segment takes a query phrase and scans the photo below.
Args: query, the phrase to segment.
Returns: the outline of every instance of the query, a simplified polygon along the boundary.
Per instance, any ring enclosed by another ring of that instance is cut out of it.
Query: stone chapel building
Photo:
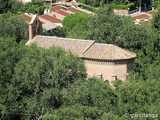
[[[97,43],[93,40],[85,40],[77,39],[65,38],[49,36],[43,36],[41,35],[42,31],[42,23],[35,14],[31,20],[29,24],[29,41],[25,44],[27,45],[31,45],[32,43],[36,43],[39,47],[48,48],[52,46],[57,46],[61,47],[65,50],[67,51],[71,51],[71,52],[79,57],[84,60],[88,76],[89,77],[95,76],[100,78],[104,80],[109,80],[107,81],[111,82],[117,79],[121,79],[122,81],[126,81],[126,76],[129,71],[133,69],[134,65],[134,59],[136,58],[136,54],[127,50],[121,48],[117,46],[111,44],[107,44]]]

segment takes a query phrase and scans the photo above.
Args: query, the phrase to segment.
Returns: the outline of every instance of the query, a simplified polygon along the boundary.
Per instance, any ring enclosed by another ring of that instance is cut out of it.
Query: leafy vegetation
[[[121,82],[120,80],[114,81],[114,89],[107,81],[103,81],[96,78],[86,78],[86,70],[83,61],[71,53],[65,52],[62,48],[53,47],[49,49],[45,49],[35,46],[37,45],[26,46],[21,43],[28,40],[27,34],[28,28],[26,22],[15,15],[8,12],[11,8],[8,1],[4,1],[1,7],[0,24],[0,103],[0,119],[5,120],[30,120],[28,119],[36,120],[40,119],[47,120],[81,120],[85,119],[116,120],[131,120],[133,114],[152,114],[156,115],[146,118],[134,118],[137,119],[147,119],[149,120],[153,118],[160,119],[160,92],[160,39],[158,19],[159,11],[153,16],[153,20],[151,23],[153,27],[144,25],[135,25],[129,17],[114,15],[110,9],[100,9],[94,16],[90,16],[83,14],[77,14],[66,17],[64,28],[58,28],[54,35],[64,35],[67,31],[67,37],[71,37],[85,39],[93,39],[98,42],[117,45],[121,47],[137,53],[137,58],[135,62],[135,69],[129,73],[127,82]],[[64,33],[60,33],[62,29]],[[76,22],[69,22],[74,20]]]
[[[155,13],[153,15],[153,19],[151,21],[151,25],[155,28],[160,32],[160,6]]]
[[[114,3],[110,4],[105,4],[102,6],[108,7],[114,9],[124,9],[128,10],[128,8],[130,8],[136,5],[133,4],[135,3],[130,3],[126,5],[120,4],[122,5],[118,5]]]
[[[67,87],[71,84],[79,80],[84,81],[86,74],[84,65],[82,60],[75,56],[70,53],[67,53],[60,48],[56,48],[46,49],[39,48],[34,45],[29,47],[23,46],[21,44],[17,44],[14,39],[8,38],[0,38],[1,53],[0,57],[1,65],[1,75],[0,73],[1,78],[0,85],[1,89],[0,98],[1,96],[0,104],[4,107],[0,108],[1,112],[1,119],[14,119],[18,118],[29,119],[37,119],[45,113],[50,111],[50,110],[59,108],[63,102],[62,99],[62,90]],[[28,115],[26,116],[20,113],[26,113]],[[18,115],[14,114],[15,113],[19,113]],[[9,113],[13,113],[10,115]]]
[[[13,14],[9,12],[8,13],[2,14],[0,16],[0,36],[3,37],[15,37],[17,42],[21,42],[20,41],[28,39],[28,26],[25,20],[19,16]]]
[[[151,5],[151,1],[149,0],[79,0],[77,1],[91,6],[97,7],[108,6],[110,6],[113,10],[113,8],[116,9],[127,9],[132,6],[134,5],[138,7],[140,6],[138,5],[142,5],[144,8],[144,6],[149,7],[147,6]]]
[[[80,26],[86,22],[87,22],[87,21],[89,17],[90,16],[86,13],[82,14],[83,13],[76,13],[74,14],[68,15],[68,16],[64,18],[63,23],[63,28],[67,30],[68,31],[69,31],[75,27],[73,26],[79,25]]]
[[[20,15],[26,12],[29,12],[33,14],[37,14],[39,15],[43,14],[44,10],[47,6],[44,6],[44,1],[40,0],[32,0],[32,2],[29,2],[25,4],[22,4],[20,1],[16,0],[0,0],[0,6],[1,4],[0,9],[0,14],[3,13],[7,13],[5,12],[9,11],[14,14],[18,14]]]

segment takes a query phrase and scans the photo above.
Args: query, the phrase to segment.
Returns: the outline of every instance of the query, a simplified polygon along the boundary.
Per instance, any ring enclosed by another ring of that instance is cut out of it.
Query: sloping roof
[[[84,13],[84,12],[72,7],[70,7],[66,9],[74,13]]]
[[[59,19],[55,17],[53,17],[49,15],[45,15],[47,14],[40,16],[39,17],[49,21],[53,23],[61,23],[63,22]]]
[[[36,43],[39,47],[48,48],[49,48],[53,46],[57,46],[61,47],[67,51],[71,51],[74,54],[78,55],[80,58],[84,52],[96,41],[88,40],[82,40],[78,39],[64,38],[57,37],[47,36],[41,36],[39,35],[37,36],[32,40],[28,41],[26,45],[31,45],[29,44]]]
[[[64,16],[68,16],[70,14],[66,12],[61,10],[56,10],[58,11],[54,11],[57,13]]]
[[[92,45],[83,55],[84,59],[85,58],[102,59],[111,60],[115,59],[113,60],[122,59],[129,59],[137,56],[136,55],[136,54],[132,52],[125,50],[117,46],[110,44],[104,44],[96,43]]]
[[[145,14],[141,14],[139,15],[133,16],[134,20],[139,19],[146,19],[150,17],[150,16]]]
[[[57,6],[52,7],[51,10],[52,11],[54,12],[55,11],[62,9],[62,6],[57,5]]]
[[[27,21],[29,22],[29,21],[33,18],[25,14],[20,15]]]
[[[156,11],[148,11],[147,14],[153,15]]]
[[[37,15],[33,15],[32,19],[30,20],[29,24],[33,24],[33,23],[37,17],[37,19],[38,19]]]
[[[33,15],[29,23],[29,24],[33,24],[34,20],[36,19],[37,15]]]
[[[26,44],[27,45],[31,45],[32,43],[36,43],[39,47],[48,48],[53,47],[51,46],[56,46],[61,47],[67,51],[71,51],[74,54],[78,55],[79,57],[92,59],[109,60],[117,60],[128,59],[135,58],[136,56],[136,54],[127,50],[125,50],[117,46],[109,44],[105,44],[95,43],[95,41],[91,40],[84,40],[78,39],[64,38],[48,36],[43,36],[37,35],[33,40],[29,40]]]

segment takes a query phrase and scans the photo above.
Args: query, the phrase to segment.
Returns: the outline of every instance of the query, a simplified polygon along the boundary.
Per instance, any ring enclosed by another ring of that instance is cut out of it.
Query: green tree
[[[89,15],[85,13],[74,13],[76,14],[72,14],[64,18],[63,23],[62,21],[63,27],[63,28],[67,30],[68,31],[69,31],[75,27],[73,26],[80,25],[81,25],[87,21],[89,17]]]
[[[112,111],[115,108],[117,100],[117,97],[113,90],[110,87],[108,82],[105,82],[101,80],[95,78],[91,78],[83,82],[76,83],[67,89],[66,90],[64,93],[64,97],[66,106],[71,105],[78,103],[83,105],[86,106],[97,107],[102,110],[108,112]]]
[[[10,81],[2,81],[0,86],[3,86],[5,82],[5,91],[2,92],[1,95],[2,98],[0,102],[0,105],[4,105],[1,113],[4,114],[0,117],[3,119],[7,119],[9,116],[12,120],[17,118],[28,119],[38,119],[42,117],[45,113],[58,108],[62,105],[62,98],[61,91],[69,85],[79,80],[79,79],[83,80],[86,78],[86,74],[84,64],[82,60],[76,56],[72,55],[71,53],[67,53],[60,48],[42,49],[34,45],[26,48],[24,53],[22,50],[20,54],[24,54],[24,56],[17,62],[15,66],[11,66],[12,71]],[[7,113],[12,113],[10,116]],[[15,56],[18,57],[18,55]],[[9,99],[6,98],[9,97]],[[12,63],[7,63],[10,64]],[[4,67],[6,66],[1,66]],[[2,74],[4,77],[3,73]]]
[[[20,119],[13,113],[19,113],[19,111],[17,111],[18,106],[19,108],[17,101],[16,101],[18,96],[14,93],[17,93],[18,91],[16,86],[15,88],[12,84],[11,85],[14,72],[14,68],[16,65],[22,58],[26,51],[25,46],[21,46],[23,45],[17,43],[15,38],[4,38],[0,37],[0,73],[0,109],[0,119]]]
[[[42,35],[48,36],[48,35],[52,36],[61,37],[66,37],[66,30],[63,28],[59,26],[57,27],[51,31],[48,32],[48,31],[44,29],[42,33]]]
[[[26,12],[28,12],[34,14],[42,15],[43,14],[45,9],[47,6],[44,5],[44,1],[40,0],[32,0],[32,2],[29,2],[25,4],[18,10],[18,14],[22,14]]]
[[[74,104],[76,105],[72,105],[68,107],[60,108],[56,110],[55,109],[52,113],[44,115],[43,118],[43,120],[68,120],[68,119],[71,120],[75,120],[90,119],[99,119],[100,117],[103,113],[104,112],[96,107],[82,106],[84,105],[78,104]]]
[[[6,14],[1,14],[0,17],[0,36],[3,37],[15,37],[17,42],[19,42],[23,40],[27,40],[28,38],[28,26],[25,20],[22,18],[16,15],[9,13],[4,13]]]
[[[160,109],[159,102],[159,97],[160,99],[159,91],[158,87],[160,84],[159,78],[156,79],[158,80],[149,79],[145,81],[136,81],[124,83],[120,86],[118,88],[116,91],[117,91],[118,99],[119,97],[118,105],[113,113],[119,116],[124,116],[125,114],[126,113],[131,114],[150,113],[159,114],[159,107]]]
[[[151,25],[155,28],[160,32],[160,8],[158,8],[156,12],[153,14],[153,18],[151,20]]]

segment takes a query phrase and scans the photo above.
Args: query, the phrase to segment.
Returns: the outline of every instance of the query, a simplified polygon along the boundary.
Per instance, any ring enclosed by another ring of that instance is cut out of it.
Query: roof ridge
[[[93,42],[87,49],[82,52],[82,56],[81,56],[82,58],[84,54],[93,46],[96,42],[94,39]]]

